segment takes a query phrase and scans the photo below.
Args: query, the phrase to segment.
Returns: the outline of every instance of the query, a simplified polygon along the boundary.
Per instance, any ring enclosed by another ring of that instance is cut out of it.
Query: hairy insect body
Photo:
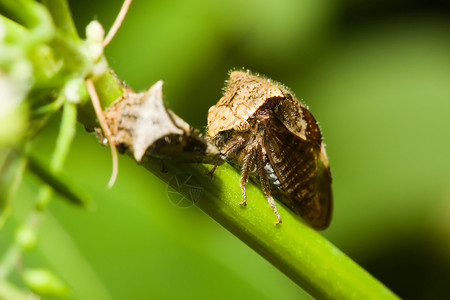
[[[222,154],[230,164],[241,169],[241,178],[240,182],[243,198],[241,205],[245,205],[247,200],[245,186],[250,176],[254,176],[260,183],[267,200],[277,216],[277,224],[282,222],[271,193],[294,211],[299,214],[313,227],[320,230],[329,226],[332,209],[331,178],[327,159],[319,128],[314,118],[304,105],[299,102],[285,89],[269,80],[252,75],[247,72],[236,71],[231,73],[229,83],[224,95],[215,106],[210,109],[208,117],[208,134],[211,142],[218,147]]]

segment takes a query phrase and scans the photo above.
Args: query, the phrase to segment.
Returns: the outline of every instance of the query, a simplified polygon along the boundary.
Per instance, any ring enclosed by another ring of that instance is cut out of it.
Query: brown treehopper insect
[[[222,154],[230,164],[241,169],[240,184],[244,200],[239,205],[246,205],[247,200],[245,187],[249,176],[255,177],[260,183],[266,197],[277,218],[276,224],[280,223],[281,219],[272,197],[272,193],[282,202],[296,213],[302,216],[307,223],[317,230],[326,229],[330,223],[332,212],[331,174],[325,149],[317,122],[307,108],[301,103],[284,87],[268,79],[262,78],[243,71],[232,71],[227,87],[223,96],[216,105],[210,108],[208,116],[208,134],[211,142],[218,147]]]
[[[187,123],[165,106],[163,100],[163,81],[159,80],[149,90],[143,93],[136,93],[126,88],[127,92],[110,105],[104,112],[105,121],[111,133],[111,142],[122,151],[129,150],[137,162],[141,162],[145,156],[149,156],[181,162],[195,163],[200,162],[219,165],[223,163],[219,152],[216,147],[207,142],[204,138]],[[98,128],[97,133],[100,141],[106,139]]]

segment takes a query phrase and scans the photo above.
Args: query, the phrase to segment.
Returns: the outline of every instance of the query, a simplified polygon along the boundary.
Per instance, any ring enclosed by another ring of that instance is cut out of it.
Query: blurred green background
[[[143,1],[135,0],[118,34],[105,51],[109,62],[120,78],[137,91],[143,91],[160,78],[165,80],[165,99],[170,108],[198,129],[204,130],[208,108],[218,101],[229,69],[244,67],[286,84],[306,103],[321,125],[332,169],[335,200],[335,212],[331,227],[322,234],[404,299],[442,299],[450,295],[450,6],[445,1],[321,1],[311,0],[255,1]],[[95,137],[80,127],[64,172],[77,184],[89,192],[97,202],[94,212],[79,211],[59,201],[52,203],[42,225],[39,248],[26,256],[26,265],[32,267],[49,267],[71,285],[72,299],[309,299],[308,295],[257,254],[194,206],[183,208],[174,205],[167,196],[168,186],[126,157],[120,158],[120,173],[116,184],[111,190],[105,189],[112,168],[109,149],[98,145]],[[84,26],[96,18],[108,29],[120,9],[121,1],[94,1],[69,1],[79,31],[84,37]],[[27,212],[38,187],[37,179],[27,174],[16,201],[14,216],[18,223]],[[48,161],[57,132],[58,118],[54,118],[36,144],[38,157]],[[10,238],[9,234],[1,234],[0,250]],[[10,233],[16,226],[10,222],[7,227]]]

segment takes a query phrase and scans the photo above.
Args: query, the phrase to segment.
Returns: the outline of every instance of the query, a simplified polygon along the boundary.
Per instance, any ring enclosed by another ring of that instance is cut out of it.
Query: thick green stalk
[[[165,169],[169,172],[161,172],[161,161],[154,159],[150,159],[143,162],[143,166],[191,200],[201,209],[265,258],[310,294],[319,299],[398,299],[397,296],[318,233],[307,225],[296,215],[280,203],[276,203],[283,222],[274,226],[276,218],[261,190],[250,183],[247,192],[248,205],[244,207],[238,205],[242,197],[239,185],[239,175],[237,171],[228,165],[219,166],[212,180],[206,174],[209,166],[204,165],[180,164],[165,162]],[[178,184],[190,177],[185,184]]]

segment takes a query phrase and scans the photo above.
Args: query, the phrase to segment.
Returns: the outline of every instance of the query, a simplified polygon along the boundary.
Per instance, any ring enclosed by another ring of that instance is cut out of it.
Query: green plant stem
[[[57,172],[61,170],[68,154],[75,134],[76,123],[77,117],[77,111],[76,104],[66,101],[63,106],[63,110],[61,122],[60,129],[56,143],[54,153],[50,163],[50,167],[53,172]]]
[[[250,183],[247,192],[248,205],[244,207],[238,205],[242,197],[239,184],[239,173],[229,165],[219,166],[212,180],[206,174],[209,166],[203,165],[181,164],[165,162],[166,173],[161,172],[161,162],[155,158],[144,161],[143,166],[184,194],[188,198],[192,197],[192,191],[177,185],[173,177],[185,173],[192,175],[192,185],[199,185],[201,192],[196,205],[274,265],[310,294],[319,299],[398,299],[397,296],[318,233],[307,225],[296,215],[279,203],[277,203],[278,210],[284,223],[274,225],[276,218],[260,189]]]
[[[7,160],[8,160],[5,164],[4,169],[0,168],[0,177],[1,181],[0,188],[1,188],[0,195],[0,230],[2,229],[9,217],[12,210],[12,205],[13,199],[20,185],[27,162],[27,159],[25,155],[19,155],[13,151],[9,151],[7,154]]]
[[[91,199],[77,188],[69,184],[70,180],[61,180],[62,175],[59,173],[62,168],[68,154],[74,137],[77,118],[77,105],[66,100],[63,105],[63,110],[59,133],[56,142],[55,149],[50,162],[50,168],[49,170],[44,167],[31,156],[29,160],[29,169],[38,176],[45,182],[49,183],[53,189],[62,195],[73,204],[83,207],[88,207]],[[46,206],[48,200],[51,196],[51,191],[47,185],[44,185],[41,189],[40,194],[47,196],[38,197],[42,199],[37,201],[38,208],[41,210]]]
[[[238,171],[227,164],[218,167],[211,180],[206,174],[212,166],[196,164],[184,164],[165,161],[164,166],[167,172],[162,172],[160,159],[145,158],[141,165],[188,198],[194,201],[198,207],[256,251],[311,295],[319,299],[399,299],[396,295],[313,229],[304,223],[302,219],[277,201],[277,207],[283,221],[279,226],[274,225],[276,218],[261,190],[249,182],[247,190],[248,205],[243,207],[238,204],[242,199]],[[182,174],[191,176],[192,188],[178,185],[174,177]],[[106,97],[101,99],[104,107],[109,105],[114,99]]]
[[[22,45],[27,49],[32,49],[35,45],[46,42],[51,40],[54,30],[52,19],[47,9],[41,4],[35,1],[25,0],[4,0],[0,2],[0,11],[4,12],[9,18],[16,20],[21,24],[30,29],[31,33],[27,38],[22,40]]]
[[[7,276],[12,270],[15,266],[18,261],[19,261],[21,254],[21,250],[19,246],[14,244],[8,250],[4,255],[0,263],[0,282],[4,281]]]
[[[50,12],[52,16],[54,22],[57,28],[65,34],[69,35],[73,39],[79,39],[73,20],[67,1],[55,0],[43,0],[42,2],[47,8]]]
[[[91,201],[89,196],[76,187],[71,184],[70,181],[60,174],[54,172],[41,165],[36,159],[29,155],[28,169],[52,187],[52,189],[58,193],[63,196],[63,199],[79,207],[85,208],[89,208]]]

